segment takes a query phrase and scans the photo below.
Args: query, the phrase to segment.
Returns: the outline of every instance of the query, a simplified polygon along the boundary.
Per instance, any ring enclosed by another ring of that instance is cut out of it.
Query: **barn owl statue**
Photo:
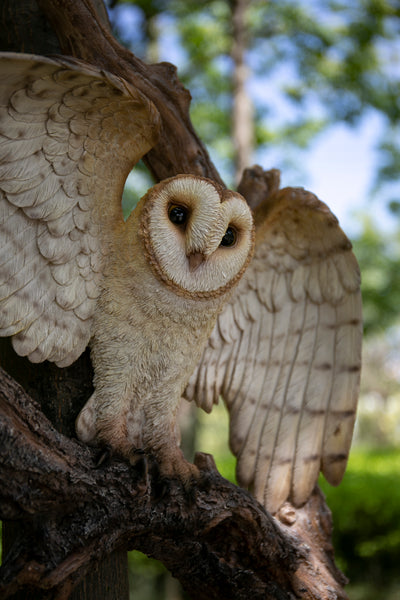
[[[360,368],[361,310],[358,267],[350,244],[327,207],[307,191],[293,188],[273,191],[254,211],[254,218],[244,198],[202,177],[180,174],[151,188],[125,223],[122,215],[121,196],[127,175],[136,162],[156,143],[160,125],[155,105],[124,80],[77,60],[2,53],[0,57],[0,335],[11,336],[15,351],[35,362],[50,360],[63,367],[74,362],[90,342],[95,391],[77,418],[77,436],[84,442],[110,445],[116,452],[128,457],[141,449],[158,457],[161,472],[187,479],[196,474],[196,467],[185,461],[179,447],[175,416],[182,396],[209,411],[221,394],[230,412],[230,444],[238,460],[238,479],[273,513],[288,499],[298,506],[308,499],[321,469],[330,483],[338,484],[345,469],[354,424]]]

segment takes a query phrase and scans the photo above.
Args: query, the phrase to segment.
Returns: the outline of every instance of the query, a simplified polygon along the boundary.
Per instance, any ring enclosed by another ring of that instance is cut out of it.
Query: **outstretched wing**
[[[199,364],[184,394],[209,412],[222,394],[230,413],[230,446],[237,459],[237,475],[239,483],[253,490],[257,498],[272,512],[276,512],[285,500],[289,499],[296,505],[304,504],[311,493],[321,469],[329,482],[335,485],[340,482],[345,469],[352,436],[359,384],[362,326],[359,270],[349,242],[328,208],[313,195],[301,189],[289,188],[274,192],[256,212],[257,233],[255,255],[235,294],[220,316]]]
[[[90,337],[91,321],[98,294],[104,260],[113,227],[122,221],[121,196],[126,177],[133,166],[155,143],[158,133],[158,112],[149,100],[122,79],[74,59],[50,59],[38,56],[2,53],[0,60],[0,336],[13,336],[14,350],[36,362],[47,359],[63,366],[72,363],[86,347]]]

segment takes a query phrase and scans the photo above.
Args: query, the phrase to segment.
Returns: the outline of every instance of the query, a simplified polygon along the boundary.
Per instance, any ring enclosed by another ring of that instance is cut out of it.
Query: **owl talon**
[[[152,495],[156,500],[160,501],[164,499],[164,497],[168,497],[172,485],[171,480],[161,477],[155,477],[152,481]]]
[[[146,454],[144,449],[139,448],[133,448],[129,453],[129,461],[132,466],[135,466],[138,461]]]
[[[152,495],[154,499],[160,502],[165,499],[168,501],[168,499],[173,493],[174,489],[180,488],[183,492],[183,496],[186,501],[186,503],[189,507],[193,505],[195,501],[195,478],[182,480],[180,477],[168,477],[160,475],[156,476],[152,479]]]
[[[95,467],[96,469],[106,465],[110,463],[112,456],[113,458],[114,452],[110,445],[104,445],[101,450],[97,456],[95,462]]]
[[[148,457],[143,449],[136,448],[131,450],[129,454],[129,461],[130,465],[134,467],[138,474],[138,476],[146,482],[146,489],[148,484],[149,478],[149,462]]]

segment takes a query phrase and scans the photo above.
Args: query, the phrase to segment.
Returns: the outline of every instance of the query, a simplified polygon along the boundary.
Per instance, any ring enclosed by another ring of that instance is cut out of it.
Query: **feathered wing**
[[[296,505],[304,504],[311,493],[321,469],[329,483],[338,484],[344,473],[351,441],[358,395],[361,355],[362,320],[359,270],[349,242],[328,208],[313,195],[301,189],[288,188],[273,193],[255,215],[257,227],[255,255],[230,302],[220,316],[199,364],[184,394],[209,412],[222,394],[230,414],[230,446],[237,459],[237,476],[240,484],[250,488],[270,512],[276,512],[288,498]]]
[[[107,247],[107,234],[122,220],[121,197],[126,177],[133,166],[155,143],[158,133],[158,113],[150,101],[122,79],[74,59],[50,59],[38,56],[5,53],[0,57],[0,336],[13,336],[14,350],[36,362],[47,359],[63,366],[72,363],[85,348],[90,338],[91,320],[99,292],[99,285]]]

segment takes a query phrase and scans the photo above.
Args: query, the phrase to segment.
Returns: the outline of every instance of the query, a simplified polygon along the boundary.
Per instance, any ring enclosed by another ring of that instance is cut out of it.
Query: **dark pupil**
[[[232,246],[236,241],[236,234],[234,230],[230,227],[228,227],[221,241],[221,245],[224,246]]]
[[[187,219],[187,209],[181,206],[175,206],[170,209],[169,214],[169,218],[172,223],[179,225],[181,225],[185,223]]]

